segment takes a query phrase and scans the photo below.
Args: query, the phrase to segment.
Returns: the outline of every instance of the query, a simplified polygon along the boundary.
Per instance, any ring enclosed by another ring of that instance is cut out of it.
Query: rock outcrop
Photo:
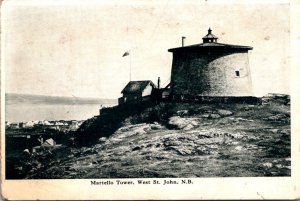
[[[31,178],[131,178],[154,177],[198,177],[253,176],[290,176],[290,143],[289,106],[254,105],[256,106],[236,104],[229,105],[169,103],[163,103],[150,108],[139,108],[139,112],[129,112],[121,117],[116,117],[118,124],[108,135],[105,123],[113,118],[92,119],[81,128],[87,131],[93,131],[94,143],[88,146],[80,147],[70,147],[58,153],[53,153],[49,161],[45,162],[40,158],[35,161],[35,169],[26,177]],[[89,126],[96,130],[90,130]],[[87,139],[91,135],[86,135]]]

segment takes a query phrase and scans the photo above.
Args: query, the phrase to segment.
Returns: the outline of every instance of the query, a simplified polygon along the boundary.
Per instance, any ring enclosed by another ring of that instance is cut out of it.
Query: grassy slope
[[[30,175],[29,178],[115,178],[158,177],[204,177],[227,176],[290,176],[290,115],[288,106],[277,104],[258,106],[251,106],[243,104],[233,104],[229,105],[213,104],[162,103],[148,108],[138,107],[124,111],[124,108],[109,114],[87,121],[77,133],[77,139],[89,146],[78,148],[67,148],[62,151],[53,152],[50,165],[44,164]]]

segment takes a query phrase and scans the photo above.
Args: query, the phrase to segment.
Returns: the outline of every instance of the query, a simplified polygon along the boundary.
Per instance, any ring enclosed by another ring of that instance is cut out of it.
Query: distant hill
[[[5,96],[5,100],[6,104],[58,104],[62,105],[63,104],[68,105],[72,104],[76,105],[81,104],[107,104],[112,105],[117,104],[117,100],[115,99],[108,99],[86,98],[72,97],[52,96],[39,95],[23,94],[10,93],[6,93]]]

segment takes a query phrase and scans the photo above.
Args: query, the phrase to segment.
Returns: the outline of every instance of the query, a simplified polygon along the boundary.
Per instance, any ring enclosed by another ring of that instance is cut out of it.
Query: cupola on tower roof
[[[212,32],[211,28],[208,29],[208,34],[201,39],[203,39],[203,43],[216,42],[217,42],[218,37],[212,34],[211,32]]]

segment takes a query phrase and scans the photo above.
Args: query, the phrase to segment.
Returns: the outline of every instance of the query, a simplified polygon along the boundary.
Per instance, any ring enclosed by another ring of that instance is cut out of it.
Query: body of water
[[[5,110],[5,121],[12,122],[32,121],[35,120],[85,120],[99,114],[99,110],[102,106],[99,104],[73,104],[69,105],[55,104],[7,104]]]

